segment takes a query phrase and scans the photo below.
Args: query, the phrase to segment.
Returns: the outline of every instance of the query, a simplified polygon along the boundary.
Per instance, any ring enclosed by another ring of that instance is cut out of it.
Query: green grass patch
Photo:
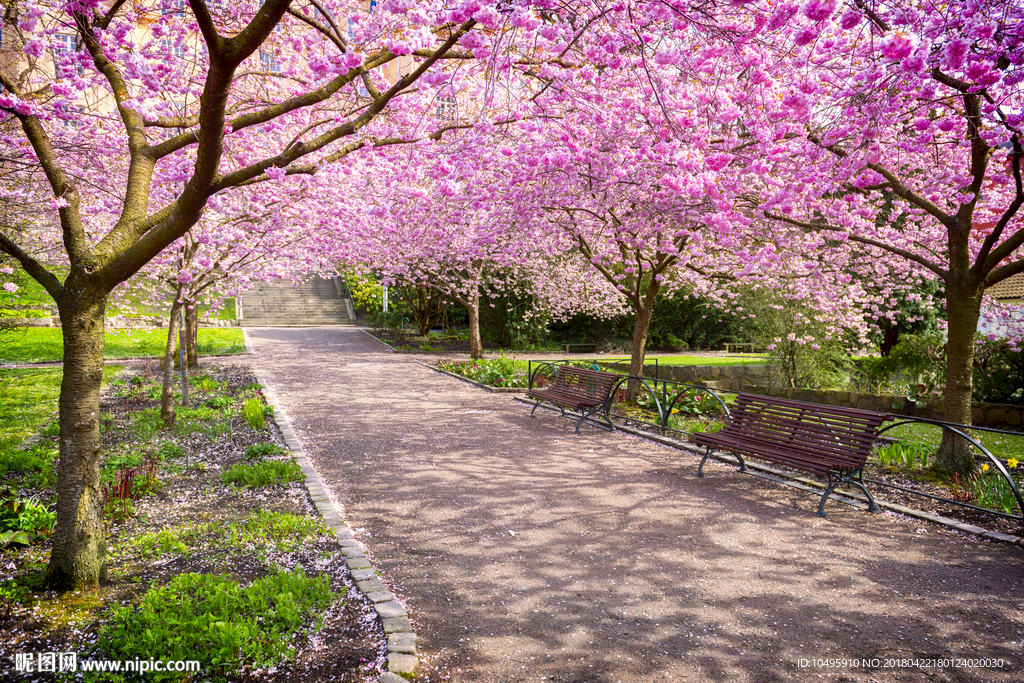
[[[972,435],[994,455],[1003,460],[1014,459],[1024,461],[1024,432],[1013,434],[998,434],[980,431],[975,431]],[[919,423],[902,425],[885,432],[882,437],[889,437],[903,442],[927,445],[937,450],[942,440],[942,428],[934,425]],[[981,452],[974,448],[976,454],[980,456]]]
[[[233,465],[221,475],[221,482],[244,488],[262,488],[275,485],[304,480],[304,476],[299,465],[294,460],[272,460],[259,462],[252,466],[237,464]]]
[[[202,677],[222,678],[226,672],[246,667],[261,668],[289,660],[294,654],[293,637],[311,620],[342,596],[332,592],[327,576],[309,577],[300,569],[259,578],[246,587],[226,575],[183,574],[173,579],[165,586],[151,589],[137,605],[115,608],[104,622],[99,644],[116,659],[150,659],[156,651],[166,660],[198,660],[203,666]],[[187,679],[188,673],[153,673],[150,678],[157,681]]]
[[[51,421],[57,409],[62,370],[58,368],[35,369],[0,369],[0,453],[16,445]],[[107,382],[120,370],[121,366],[107,366],[103,372],[103,383]]]
[[[8,336],[0,345],[0,362],[12,363],[58,361],[63,358],[63,344],[62,331],[58,328],[26,328]],[[167,335],[166,330],[128,330],[108,331],[105,336],[105,358],[156,357],[162,356],[165,350]],[[244,352],[245,348],[241,329],[235,328],[198,329],[198,346],[200,354],[223,354]]]
[[[764,365],[767,361],[767,356],[763,354],[744,354],[740,356],[693,356],[685,355],[663,356],[656,356],[646,355],[645,360],[645,365],[653,365],[656,358],[659,365],[683,366],[725,366],[748,365]],[[608,362],[614,361],[629,362],[629,357],[614,357],[595,359],[602,367]]]
[[[237,548],[252,546],[261,549],[271,546],[280,552],[291,552],[318,536],[326,536],[330,531],[318,518],[260,510],[242,524],[230,524],[228,531],[229,544]]]

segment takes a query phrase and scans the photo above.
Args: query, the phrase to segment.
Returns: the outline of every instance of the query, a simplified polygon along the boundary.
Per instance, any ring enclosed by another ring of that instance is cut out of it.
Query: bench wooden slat
[[[869,498],[869,510],[878,509],[863,482],[863,466],[873,446],[879,429],[888,416],[880,413],[749,394],[740,394],[722,430],[714,433],[697,433],[693,435],[696,443],[708,449],[697,472],[701,477],[703,466],[713,450],[727,450],[738,454],[742,470],[747,469],[742,456],[753,457],[828,478],[829,484],[821,499],[818,514],[824,517],[824,503],[835,488],[842,483],[851,482],[860,487]],[[838,474],[838,480],[833,484],[833,472]]]
[[[562,407],[568,407],[582,413],[576,429],[577,434],[584,418],[597,412],[597,408],[605,406],[609,400],[612,387],[622,377],[611,373],[562,365],[556,371],[555,377],[551,379],[545,387],[528,389],[527,393],[528,397],[538,401],[530,415],[534,414],[541,401],[549,402]],[[614,427],[606,416],[609,425],[614,431]]]

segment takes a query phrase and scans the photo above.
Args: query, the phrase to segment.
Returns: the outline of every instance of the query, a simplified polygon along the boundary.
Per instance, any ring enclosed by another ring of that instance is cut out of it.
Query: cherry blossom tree
[[[745,154],[756,156],[765,167],[763,181],[751,195],[759,211],[771,219],[837,240],[856,242],[881,259],[899,258],[938,277],[944,288],[948,328],[945,407],[946,421],[971,424],[972,367],[979,314],[988,288],[1024,270],[1024,224],[1020,212],[1024,194],[1021,172],[1024,62],[1024,7],[1011,0],[971,0],[956,7],[861,0],[845,4],[823,0],[802,5],[780,3],[769,27],[776,31],[778,50],[763,51],[747,76],[761,85],[761,94],[742,118],[751,140]],[[968,448],[946,436],[938,464],[948,471],[968,473],[975,464]],[[1020,340],[1020,326],[1010,336]]]
[[[46,288],[60,309],[65,345],[61,398],[57,522],[46,583],[60,589],[95,586],[105,571],[105,536],[100,501],[98,407],[103,351],[104,312],[111,291],[196,225],[214,195],[258,184],[284,196],[293,177],[314,174],[360,148],[401,143],[419,134],[420,115],[427,104],[413,86],[462,40],[465,50],[484,50],[512,21],[492,9],[482,14],[489,31],[482,37],[473,16],[483,10],[474,2],[416,6],[385,0],[371,14],[342,2],[247,1],[209,5],[202,1],[141,3],[55,0],[10,5],[5,12],[5,36],[23,48],[21,61],[0,73],[4,164],[17,175],[16,194],[48,209],[50,220],[27,226],[2,226],[0,247]],[[173,182],[173,199],[157,204],[154,189]]]

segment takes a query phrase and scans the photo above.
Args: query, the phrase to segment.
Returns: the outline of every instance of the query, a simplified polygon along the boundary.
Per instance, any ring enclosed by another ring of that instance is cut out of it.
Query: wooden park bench
[[[561,345],[565,353],[573,353],[577,352],[582,353],[589,352],[593,352],[597,350],[597,343],[567,343]]]
[[[869,501],[868,511],[877,511],[878,507],[863,481],[863,466],[872,449],[879,428],[889,415],[848,408],[828,406],[780,398],[748,394],[740,394],[728,417],[724,428],[718,432],[693,434],[696,443],[707,448],[698,470],[698,476],[702,478],[704,464],[715,450],[731,451],[738,457],[741,472],[747,470],[743,456],[753,457],[819,476],[828,478],[828,484],[819,504],[817,515],[825,518],[824,503],[836,488],[847,483],[853,483],[863,490]]]
[[[527,392],[528,397],[536,400],[530,417],[535,417],[535,411],[544,401],[556,405],[564,416],[566,407],[581,413],[574,433],[579,434],[582,421],[588,417],[602,412],[612,432],[616,430],[608,415],[611,391],[616,382],[622,378],[620,375],[593,370],[562,365],[557,368],[555,376],[542,388],[530,388]]]

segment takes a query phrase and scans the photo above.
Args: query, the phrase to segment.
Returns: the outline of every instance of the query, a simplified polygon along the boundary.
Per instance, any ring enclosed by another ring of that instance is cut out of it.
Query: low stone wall
[[[939,420],[944,419],[944,401],[940,399],[926,400],[921,408],[903,396],[842,391],[824,391],[808,389],[773,387],[760,387],[749,387],[744,390],[754,393],[828,405],[856,408],[866,410]],[[1017,427],[1024,425],[1024,406],[983,403],[974,403],[972,421],[976,425],[996,428]]]
[[[770,385],[776,383],[771,379],[776,373],[774,367],[761,365],[713,366],[679,366],[659,365],[655,375],[655,365],[649,364],[645,366],[644,376],[665,380],[704,385],[712,388],[736,391],[749,391],[750,387]],[[629,363],[620,363],[611,367],[628,371]]]

